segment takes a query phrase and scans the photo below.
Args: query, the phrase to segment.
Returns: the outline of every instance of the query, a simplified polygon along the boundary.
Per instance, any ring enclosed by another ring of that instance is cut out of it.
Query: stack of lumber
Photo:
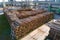
[[[19,40],[45,40],[45,38],[49,35],[50,27],[47,25],[45,24],[41,26],[36,29],[30,33],[26,36]]]
[[[54,19],[52,20],[45,25],[47,25],[51,28],[49,34],[49,38],[50,36],[51,40],[60,40],[60,19]]]
[[[34,15],[40,14],[46,12],[46,10],[37,10],[25,11],[17,11],[19,10],[15,11],[17,10],[12,10],[11,13],[15,13],[17,16],[17,17],[21,19],[24,18],[31,16],[36,16]]]
[[[13,39],[15,37],[17,40],[24,37],[25,36],[29,33],[37,28],[43,24],[51,20],[52,18],[53,20],[53,13],[49,12],[44,11],[46,10],[40,10],[42,11],[38,10],[25,11],[21,11],[13,10],[15,11],[5,12],[5,14],[7,17],[11,26],[11,31],[13,32],[11,32]],[[31,16],[32,14],[33,16]],[[22,16],[22,14],[23,14],[23,15]],[[36,15],[34,15],[34,14],[35,14]],[[29,17],[29,15],[30,15],[30,16]]]

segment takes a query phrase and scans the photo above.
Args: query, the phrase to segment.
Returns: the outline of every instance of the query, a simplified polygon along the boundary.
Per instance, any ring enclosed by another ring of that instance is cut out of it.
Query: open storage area
[[[60,0],[0,0],[0,40],[60,40]]]

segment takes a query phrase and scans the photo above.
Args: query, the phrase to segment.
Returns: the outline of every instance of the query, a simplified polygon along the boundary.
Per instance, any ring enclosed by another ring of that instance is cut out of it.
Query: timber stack
[[[39,27],[43,24],[46,23],[52,19],[53,19],[53,13],[52,12],[48,12],[45,10],[35,10],[29,9],[25,9],[23,10],[9,10],[5,12],[5,14],[8,20],[11,27],[11,34],[14,40],[15,37],[16,39],[17,40],[22,38],[32,31]]]

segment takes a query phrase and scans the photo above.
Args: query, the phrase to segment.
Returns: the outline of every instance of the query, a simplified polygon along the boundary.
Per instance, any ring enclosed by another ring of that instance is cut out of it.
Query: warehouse
[[[0,0],[0,40],[60,40],[60,2],[59,4],[60,0]]]

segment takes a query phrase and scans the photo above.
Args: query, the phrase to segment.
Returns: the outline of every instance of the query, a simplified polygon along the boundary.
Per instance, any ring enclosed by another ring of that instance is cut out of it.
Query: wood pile
[[[11,12],[16,14],[19,19],[25,18],[31,16],[33,16],[39,14],[46,12],[46,10],[36,10],[24,11],[20,11],[16,10],[18,11],[12,10]]]
[[[25,36],[30,32],[34,30],[43,24],[51,20],[52,18],[53,20],[53,13],[47,12],[45,12],[41,10],[42,11],[38,10],[34,10],[32,11],[20,11],[23,13],[21,13],[17,11],[15,11],[5,12],[5,14],[8,18],[9,22],[11,26],[11,29],[12,33],[11,31],[12,36],[16,38],[17,40],[24,37]],[[31,16],[32,14],[33,16]],[[23,14],[23,15],[22,16],[22,14]],[[35,14],[36,15],[34,15],[34,14]],[[29,17],[29,15],[30,15],[30,16]]]
[[[50,36],[51,40],[60,40],[60,20],[59,22],[60,19],[54,19],[52,20],[45,25],[47,25],[51,28],[49,34],[49,38]]]

